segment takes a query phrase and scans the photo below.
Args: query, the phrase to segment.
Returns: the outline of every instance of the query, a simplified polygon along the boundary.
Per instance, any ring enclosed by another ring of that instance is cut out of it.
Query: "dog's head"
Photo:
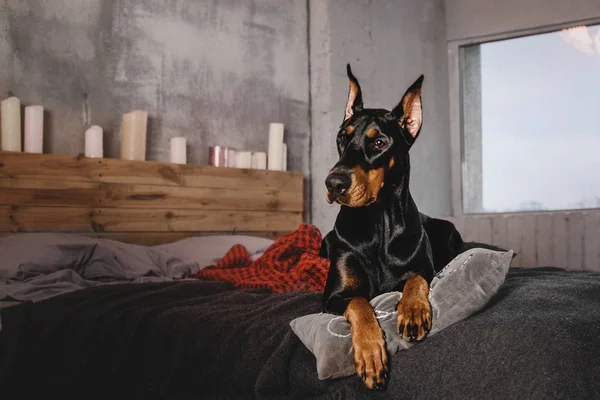
[[[348,63],[347,70],[350,86],[345,115],[337,136],[337,148],[340,158],[326,178],[326,197],[330,204],[334,202],[351,207],[360,207],[367,206],[377,201],[381,189],[384,185],[384,179],[389,173],[397,176],[410,173],[408,152],[420,132],[422,124],[422,112],[421,91],[423,80],[423,74],[408,88],[401,100],[392,111],[381,109],[369,109],[363,108],[362,92],[358,81],[354,76]]]

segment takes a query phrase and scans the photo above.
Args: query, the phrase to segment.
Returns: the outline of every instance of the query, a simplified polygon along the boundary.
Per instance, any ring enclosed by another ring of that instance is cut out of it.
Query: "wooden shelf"
[[[96,159],[43,154],[34,154],[0,151],[0,232],[71,232],[112,234],[117,233],[138,243],[144,234],[183,233],[188,236],[212,232],[254,232],[261,236],[286,233],[296,229],[302,221],[303,203],[303,174],[296,172],[255,170],[175,164],[150,161],[132,161],[116,159]]]

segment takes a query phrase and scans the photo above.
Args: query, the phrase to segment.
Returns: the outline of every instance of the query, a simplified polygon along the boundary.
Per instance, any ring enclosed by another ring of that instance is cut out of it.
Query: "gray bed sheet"
[[[169,253],[150,247],[123,243],[107,239],[90,238],[71,234],[36,234],[20,234],[0,239],[0,301],[37,301],[76,290],[97,285],[137,282],[155,282],[168,281],[183,277],[186,272],[195,272],[200,268],[197,263],[182,260]]]

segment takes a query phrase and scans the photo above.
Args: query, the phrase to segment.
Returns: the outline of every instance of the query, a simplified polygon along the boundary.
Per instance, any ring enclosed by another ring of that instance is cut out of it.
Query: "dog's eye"
[[[384,147],[385,146],[385,142],[383,140],[379,139],[378,139],[373,142],[373,147],[376,149],[380,149]]]

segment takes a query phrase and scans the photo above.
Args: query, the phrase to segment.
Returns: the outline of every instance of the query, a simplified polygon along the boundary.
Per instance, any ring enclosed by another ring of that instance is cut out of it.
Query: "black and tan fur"
[[[432,311],[428,300],[429,286],[437,267],[443,266],[461,250],[462,240],[451,223],[427,217],[419,212],[409,190],[410,169],[409,150],[419,135],[423,121],[422,96],[423,76],[419,77],[407,90],[398,104],[390,111],[382,109],[364,109],[361,89],[348,64],[347,69],[350,87],[344,118],[337,136],[339,160],[331,170],[326,180],[326,195],[329,203],[338,202],[341,206],[333,230],[323,239],[322,256],[329,258],[331,264],[324,295],[324,307],[326,311],[343,315],[350,321],[354,361],[357,373],[371,389],[383,389],[388,378],[388,362],[383,332],[368,301],[379,294],[392,291],[403,291],[402,301],[397,305],[398,315],[397,326],[400,333],[405,340],[422,340],[430,330],[432,322]]]

